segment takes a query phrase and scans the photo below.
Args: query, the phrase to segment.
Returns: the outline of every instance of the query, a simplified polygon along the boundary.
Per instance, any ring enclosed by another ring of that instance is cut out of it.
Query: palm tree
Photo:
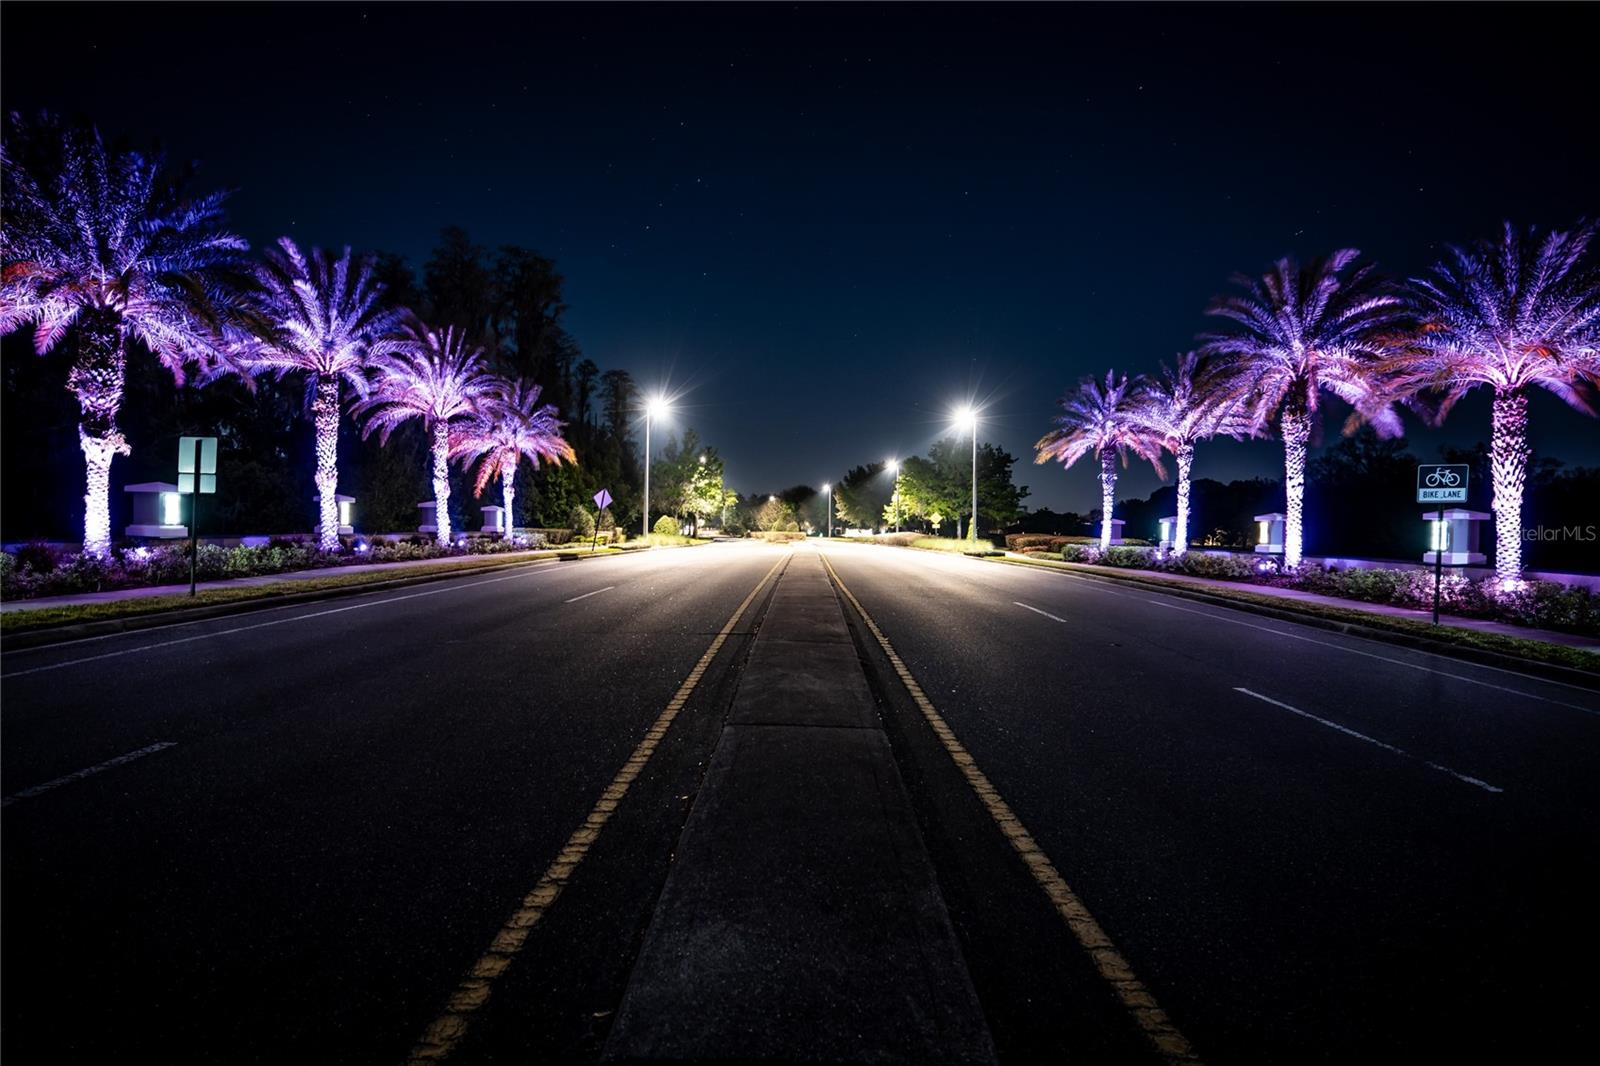
[[[1496,519],[1496,578],[1515,587],[1521,576],[1521,508],[1528,459],[1527,424],[1528,391],[1536,386],[1549,391],[1579,411],[1594,415],[1593,391],[1600,382],[1600,277],[1585,257],[1597,233],[1596,223],[1582,223],[1570,231],[1552,231],[1541,238],[1534,227],[1520,231],[1507,222],[1500,237],[1455,248],[1425,277],[1412,280],[1412,293],[1422,324],[1416,347],[1396,360],[1420,382],[1442,392],[1440,418],[1463,394],[1482,384],[1493,388],[1491,453],[1492,509]]]
[[[416,417],[432,437],[432,471],[437,539],[442,546],[450,544],[451,530],[448,508],[450,489],[448,469],[452,424],[481,414],[496,379],[484,368],[482,348],[468,346],[464,335],[451,327],[437,333],[412,315],[407,315],[397,333],[374,343],[369,351],[369,367],[375,372],[367,395],[353,410],[365,418],[364,436],[377,429],[383,443],[397,426]]]
[[[80,405],[79,438],[87,467],[83,551],[107,559],[111,548],[109,478],[113,456],[131,451],[118,426],[129,342],[154,355],[182,383],[190,363],[206,371],[230,359],[228,331],[236,326],[237,294],[245,274],[246,241],[225,229],[222,193],[191,197],[160,156],[107,147],[95,128],[69,128],[47,114],[34,126],[9,118],[3,157],[3,227],[0,232],[0,334],[32,325],[35,350],[46,355],[72,332],[76,354],[67,380]]]
[[[1302,557],[1306,449],[1324,388],[1355,408],[1344,429],[1348,434],[1366,420],[1383,436],[1399,436],[1402,427],[1392,402],[1397,390],[1379,368],[1406,320],[1407,309],[1400,295],[1381,282],[1372,266],[1359,263],[1358,249],[1343,249],[1301,265],[1289,258],[1280,259],[1259,280],[1237,274],[1233,281],[1246,291],[1215,299],[1205,312],[1234,321],[1233,331],[1202,336],[1202,353],[1216,358],[1217,370],[1228,384],[1218,398],[1240,402],[1259,428],[1275,424],[1285,445],[1285,567],[1297,567]]]
[[[554,404],[540,404],[541,389],[539,385],[521,379],[494,383],[486,395],[479,414],[463,423],[451,444],[451,455],[468,465],[482,457],[474,490],[479,496],[491,479],[498,476],[501,481],[508,537],[514,526],[515,477],[521,458],[526,455],[537,466],[541,459],[551,462],[576,461],[575,452],[562,435],[563,423]]]
[[[1093,377],[1083,379],[1077,389],[1059,400],[1062,412],[1056,419],[1057,428],[1036,442],[1036,464],[1058,459],[1066,468],[1091,452],[1099,455],[1102,495],[1101,551],[1110,548],[1118,457],[1126,468],[1128,452],[1149,461],[1161,477],[1166,477],[1160,461],[1161,437],[1140,420],[1137,413],[1142,381],[1108,371],[1104,383]]]
[[[369,349],[376,339],[395,330],[400,312],[386,309],[379,300],[385,288],[374,279],[373,264],[367,259],[353,260],[348,247],[336,261],[315,247],[308,257],[286,236],[266,252],[266,260],[258,269],[263,309],[269,328],[246,344],[239,359],[249,373],[271,372],[279,378],[291,373],[304,374],[316,438],[316,484],[319,495],[319,548],[329,552],[339,548],[338,479],[337,454],[342,384],[348,384],[361,399],[367,395],[366,363]]]
[[[1222,433],[1238,439],[1252,432],[1249,420],[1241,414],[1238,399],[1229,395],[1215,365],[1193,351],[1178,355],[1172,367],[1163,362],[1157,377],[1147,380],[1135,401],[1134,416],[1156,435],[1162,447],[1176,458],[1176,523],[1172,554],[1181,555],[1187,549],[1190,511],[1191,470],[1196,442]]]

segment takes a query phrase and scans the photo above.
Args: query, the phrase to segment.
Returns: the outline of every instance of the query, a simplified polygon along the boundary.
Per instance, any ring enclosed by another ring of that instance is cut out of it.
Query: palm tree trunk
[[[78,320],[78,358],[70,372],[68,384],[77,397],[80,407],[79,438],[86,465],[85,515],[83,553],[107,560],[111,552],[109,477],[113,456],[131,452],[116,424],[124,389],[126,356],[123,332],[119,318],[112,312],[96,311],[83,313]]]
[[[1117,454],[1115,448],[1102,448],[1100,454],[1101,466],[1100,479],[1102,490],[1102,516],[1100,542],[1100,551],[1107,551],[1111,545],[1112,533],[1112,523],[1117,475],[1116,466]]]
[[[339,380],[334,377],[320,377],[316,383],[312,409],[316,438],[316,464],[315,481],[319,496],[319,550],[331,552],[339,550],[339,510],[336,495],[338,481],[337,450],[339,423]]]
[[[1514,585],[1520,582],[1522,569],[1522,536],[1521,511],[1529,452],[1526,435],[1527,419],[1527,396],[1520,390],[1501,391],[1497,388],[1492,408],[1491,477],[1493,494],[1491,507],[1495,517],[1496,537],[1496,575],[1502,583]]]
[[[514,508],[515,492],[514,484],[515,472],[515,464],[503,468],[501,475],[503,498],[503,504],[505,511],[505,538],[509,540],[513,537],[515,525],[515,512]]]
[[[451,526],[448,508],[450,493],[448,470],[449,442],[449,423],[442,420],[435,424],[433,431],[432,458],[433,462],[432,479],[435,503],[436,538],[440,546],[448,546],[451,541]]]
[[[1177,555],[1183,554],[1189,542],[1189,530],[1191,471],[1194,454],[1194,444],[1186,442],[1179,446],[1176,453],[1177,473],[1176,493],[1177,497],[1176,522],[1173,539],[1172,554]]]
[[[1281,429],[1285,448],[1285,505],[1284,566],[1291,569],[1300,566],[1303,552],[1303,523],[1306,453],[1311,431],[1311,417],[1306,411],[1286,411],[1282,417]]]

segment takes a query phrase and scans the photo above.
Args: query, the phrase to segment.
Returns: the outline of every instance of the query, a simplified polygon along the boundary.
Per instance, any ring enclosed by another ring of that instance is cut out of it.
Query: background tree
[[[575,452],[562,435],[563,424],[554,405],[541,403],[541,387],[522,379],[513,382],[493,381],[484,391],[476,413],[460,423],[450,442],[450,457],[461,459],[466,466],[481,459],[473,491],[479,496],[489,481],[497,476],[501,482],[508,537],[515,526],[515,476],[522,457],[529,458],[537,468],[541,461],[553,464],[576,461]]]
[[[414,316],[408,317],[395,337],[380,341],[371,349],[370,362],[375,374],[369,396],[358,404],[355,410],[364,416],[366,434],[376,429],[384,440],[400,424],[416,418],[432,436],[432,476],[438,542],[448,546],[451,537],[449,465],[452,423],[478,415],[496,380],[484,369],[482,350],[471,346],[452,327],[436,332]]]
[[[244,241],[225,228],[222,193],[195,197],[186,192],[187,174],[168,171],[161,156],[108,148],[94,128],[65,126],[48,114],[30,126],[13,115],[7,122],[3,159],[3,225],[0,229],[0,334],[31,325],[37,353],[49,354],[70,332],[76,352],[67,382],[79,405],[78,439],[86,464],[84,552],[108,558],[111,546],[109,484],[112,459],[131,450],[117,423],[124,393],[128,344],[153,354],[180,381],[191,363],[205,373],[228,360],[227,332],[245,282]]]
[[[835,514],[848,528],[876,529],[884,507],[892,493],[892,478],[886,472],[886,463],[880,461],[854,467],[848,471],[833,488],[833,503]]]
[[[280,379],[289,374],[303,375],[317,443],[315,483],[319,498],[318,544],[326,552],[339,548],[338,455],[342,384],[348,384],[360,398],[367,394],[366,361],[371,342],[395,328],[399,312],[384,307],[370,261],[353,259],[349,248],[335,261],[320,249],[312,249],[308,258],[289,237],[283,237],[267,253],[258,270],[260,313],[266,327],[244,344],[239,359],[247,373],[270,373]]]
[[[1415,381],[1442,392],[1441,418],[1469,390],[1487,384],[1494,392],[1490,464],[1496,532],[1496,574],[1503,583],[1518,584],[1522,570],[1522,505],[1530,450],[1527,438],[1528,391],[1536,387],[1549,391],[1579,411],[1594,415],[1594,389],[1600,382],[1600,282],[1587,254],[1597,231],[1594,223],[1540,237],[1536,229],[1520,230],[1506,222],[1499,239],[1453,248],[1428,276],[1412,280],[1414,300],[1423,321],[1418,344],[1396,361]]]
[[[1103,383],[1093,377],[1083,379],[1078,388],[1060,400],[1061,413],[1056,420],[1058,428],[1042,437],[1036,446],[1038,464],[1058,459],[1067,468],[1086,455],[1094,454],[1099,458],[1102,495],[1100,548],[1110,548],[1118,459],[1126,466],[1128,452],[1149,461],[1161,477],[1165,476],[1160,460],[1160,437],[1137,417],[1139,382],[1109,370]]]
[[[1331,392],[1353,407],[1346,433],[1368,420],[1384,436],[1399,435],[1402,427],[1391,403],[1397,392],[1380,368],[1384,359],[1394,353],[1395,339],[1406,327],[1407,310],[1400,296],[1380,280],[1373,266],[1360,264],[1358,249],[1344,249],[1302,265],[1283,257],[1259,280],[1237,274],[1233,281],[1245,291],[1215,299],[1205,313],[1231,320],[1233,329],[1204,336],[1202,352],[1216,357],[1220,380],[1230,383],[1218,400],[1239,403],[1259,427],[1275,427],[1285,447],[1285,566],[1297,567],[1302,559],[1306,448],[1312,437],[1322,390]]]

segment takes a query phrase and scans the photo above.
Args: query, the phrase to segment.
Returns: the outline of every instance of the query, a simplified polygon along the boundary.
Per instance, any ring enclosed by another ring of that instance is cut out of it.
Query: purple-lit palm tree
[[[1235,329],[1202,337],[1204,354],[1215,357],[1217,370],[1228,383],[1219,397],[1240,402],[1258,427],[1276,426],[1285,447],[1285,567],[1298,567],[1302,557],[1306,450],[1323,389],[1350,403],[1354,411],[1345,428],[1350,433],[1365,420],[1384,436],[1399,435],[1402,427],[1393,406],[1394,389],[1378,367],[1393,350],[1392,340],[1404,327],[1408,313],[1402,297],[1379,279],[1373,266],[1360,263],[1357,249],[1343,249],[1301,265],[1286,257],[1259,279],[1237,274],[1233,280],[1244,292],[1216,298],[1205,313],[1233,320]]]
[[[371,344],[397,327],[399,313],[385,308],[380,301],[383,288],[374,278],[371,261],[353,258],[348,247],[337,260],[314,247],[308,256],[287,236],[266,252],[265,261],[258,269],[263,311],[268,327],[244,346],[239,358],[249,373],[271,372],[280,378],[291,373],[305,375],[308,399],[316,434],[316,484],[319,496],[319,548],[330,552],[339,548],[338,479],[337,453],[342,385],[348,384],[360,399],[367,395],[366,363]]]
[[[1600,280],[1587,254],[1598,230],[1594,222],[1541,237],[1535,229],[1518,230],[1507,222],[1499,238],[1455,248],[1425,277],[1412,280],[1412,290],[1422,324],[1416,348],[1399,359],[1421,382],[1442,392],[1440,418],[1466,392],[1482,384],[1493,388],[1491,459],[1492,503],[1496,527],[1496,569],[1498,580],[1515,585],[1521,576],[1521,509],[1528,458],[1527,417],[1528,392],[1537,386],[1551,392],[1576,409],[1594,415],[1594,388],[1600,384]]]
[[[431,455],[437,538],[441,546],[450,543],[451,529],[448,508],[450,489],[448,469],[452,424],[477,416],[481,411],[496,379],[483,367],[482,349],[469,346],[463,335],[452,328],[434,331],[409,314],[396,334],[373,343],[369,353],[369,365],[374,374],[367,397],[356,405],[355,411],[364,416],[366,435],[377,429],[383,442],[399,424],[418,418],[432,437]]]
[[[33,125],[10,118],[3,156],[3,226],[0,232],[0,333],[32,325],[35,350],[46,355],[71,333],[75,354],[67,385],[80,403],[79,440],[87,466],[83,551],[106,558],[111,547],[109,477],[113,456],[130,452],[118,425],[129,346],[152,353],[181,383],[191,363],[204,372],[227,360],[247,244],[225,228],[222,193],[192,198],[161,157],[107,147],[95,129],[68,127],[49,115]]]
[[[481,458],[474,490],[478,495],[495,476],[501,481],[508,537],[514,526],[515,476],[522,457],[526,456],[537,466],[541,460],[554,463],[576,460],[575,452],[562,435],[563,425],[553,404],[540,404],[541,386],[520,379],[516,381],[498,381],[488,390],[478,415],[462,423],[451,442],[451,454],[468,465]]]
[[[1240,399],[1221,376],[1216,365],[1192,350],[1179,355],[1172,366],[1162,363],[1157,377],[1147,379],[1134,401],[1134,417],[1155,434],[1162,448],[1174,456],[1176,463],[1176,524],[1172,553],[1181,554],[1187,549],[1190,512],[1191,472],[1196,442],[1221,434],[1239,438],[1252,432],[1251,420],[1242,412]]]
[[[1102,516],[1100,546],[1103,551],[1110,546],[1118,459],[1126,466],[1128,452],[1149,461],[1161,477],[1166,476],[1160,461],[1161,437],[1137,416],[1142,382],[1109,370],[1103,383],[1093,376],[1083,379],[1077,389],[1060,399],[1061,414],[1055,419],[1058,428],[1042,437],[1036,444],[1036,463],[1058,460],[1067,468],[1091,452],[1099,457],[1102,494]]]

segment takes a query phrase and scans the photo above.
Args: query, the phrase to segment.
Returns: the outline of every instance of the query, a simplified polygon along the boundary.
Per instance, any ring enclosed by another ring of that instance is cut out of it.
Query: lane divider
[[[1234,687],[1235,691],[1324,726],[1347,736],[1367,743],[1406,759],[1411,760],[1491,793],[1503,793],[1504,789],[1490,784],[1482,779],[1458,772],[1450,768],[1415,755],[1408,751],[1342,725],[1243,687]]]
[[[1066,620],[1058,616],[1019,601],[1013,601],[1014,605],[1018,606],[1059,623],[1065,623]]]
[[[160,741],[95,765],[19,791],[0,800],[0,807],[7,807],[20,800],[29,799],[62,786],[126,764],[151,754],[176,746],[176,742]]]
[[[902,683],[1002,834],[1008,839],[1080,945],[1165,1063],[1192,1066],[1202,1060],[1132,970],[1130,965],[1021,822],[962,745],[880,629],[846,585],[823,552],[823,560],[838,590],[851,604],[888,659]]]
[[[570,598],[564,601],[567,605],[599,594],[605,592],[613,590],[616,586],[607,586],[607,587],[596,590]]]
[[[558,898],[656,749],[742,616],[769,582],[788,562],[787,554],[772,566],[727,620],[615,777],[601,794],[581,826],[573,832],[561,850],[451,994],[442,1014],[428,1026],[405,1060],[412,1066],[438,1063],[448,1058],[466,1036],[474,1017],[488,1001],[495,981],[507,970],[536,925]]]

